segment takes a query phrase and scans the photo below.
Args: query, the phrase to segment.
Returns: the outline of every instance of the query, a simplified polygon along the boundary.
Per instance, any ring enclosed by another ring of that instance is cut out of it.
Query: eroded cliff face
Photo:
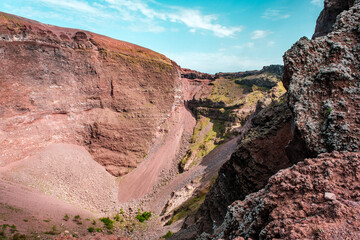
[[[153,140],[158,134],[162,124],[170,115],[181,96],[179,89],[180,79],[177,69],[169,59],[162,55],[145,48],[92,33],[74,29],[67,29],[48,25],[0,12],[0,54],[1,62],[0,85],[0,116],[2,120],[0,124],[0,167],[29,156],[51,143],[64,142],[85,146],[97,162],[104,166],[108,172],[115,176],[126,174],[130,169],[135,168],[148,152]]]

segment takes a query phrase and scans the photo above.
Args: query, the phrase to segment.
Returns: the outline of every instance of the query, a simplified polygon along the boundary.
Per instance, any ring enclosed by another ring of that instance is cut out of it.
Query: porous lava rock
[[[0,167],[27,157],[52,143],[68,143],[85,146],[96,160],[115,176],[123,175],[137,166],[148,152],[153,140],[159,133],[159,127],[171,114],[174,109],[174,103],[180,99],[179,93],[180,76],[177,67],[165,56],[139,46],[85,31],[57,27],[4,13],[0,13],[0,140]]]
[[[283,80],[284,86],[288,89],[289,99],[289,105],[294,114],[295,128],[299,133],[310,153],[315,156],[319,153],[337,151],[359,151],[360,141],[360,112],[360,71],[359,67],[360,63],[359,53],[360,49],[360,30],[359,26],[360,20],[360,2],[356,1],[354,6],[348,11],[342,12],[337,18],[333,31],[326,36],[310,40],[305,37],[301,39],[289,50],[285,53],[284,58],[285,67]]]
[[[237,239],[241,237],[248,239],[360,239],[360,233],[360,157],[359,153],[344,152],[340,153],[335,151],[331,153],[320,154],[317,158],[307,159],[290,168],[280,171],[270,179],[265,188],[255,193],[248,195],[244,201],[236,201],[229,206],[229,210],[222,225],[216,229],[214,235],[203,234],[200,239]]]

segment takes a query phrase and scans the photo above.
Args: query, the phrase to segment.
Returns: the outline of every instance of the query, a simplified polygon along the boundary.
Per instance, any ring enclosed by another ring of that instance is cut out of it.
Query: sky
[[[45,23],[59,26],[86,30],[136,44],[153,50],[163,54],[178,63],[181,67],[209,73],[224,72],[234,72],[259,69],[266,65],[283,63],[282,56],[297,40],[304,36],[311,38],[315,28],[316,20],[323,6],[323,0],[180,0],[46,0],[0,0],[0,11],[9,13],[36,20]]]

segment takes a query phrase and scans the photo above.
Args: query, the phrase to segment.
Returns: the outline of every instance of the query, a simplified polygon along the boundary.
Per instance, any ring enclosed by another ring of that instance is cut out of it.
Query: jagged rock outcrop
[[[360,21],[360,2],[356,1],[355,6],[340,14],[334,26],[334,31],[323,37],[310,40],[304,37],[297,42],[284,56],[285,69],[283,78],[284,86],[288,89],[289,99],[289,105],[294,114],[294,121],[296,129],[305,143],[310,155],[314,155],[325,152],[338,151],[359,151],[360,141],[360,119],[359,115],[360,107],[360,71],[359,67],[360,63],[359,53],[360,33],[359,25]]]
[[[51,143],[62,142],[86,146],[96,161],[102,165],[112,174],[116,176],[126,174],[130,169],[135,168],[148,152],[153,140],[159,132],[159,127],[169,116],[181,98],[179,89],[180,77],[176,66],[166,57],[148,49],[125,42],[81,30],[61,28],[0,12],[0,119],[0,166],[22,159],[45,147]]]
[[[314,39],[317,37],[324,36],[331,32],[333,30],[333,26],[335,22],[337,17],[342,11],[347,10],[354,5],[355,0],[325,0],[324,3],[324,8],[318,17],[316,26],[315,31],[312,37]]]
[[[291,113],[285,101],[281,103],[273,103],[255,116],[252,120],[252,126],[244,136],[240,139],[238,148],[232,155],[229,161],[223,165],[219,172],[217,180],[207,195],[204,203],[200,208],[194,219],[187,219],[183,227],[184,230],[179,233],[178,239],[190,239],[204,231],[210,233],[212,232],[214,227],[220,225],[224,219],[227,210],[227,206],[236,200],[245,198],[245,196],[264,187],[271,176],[279,170],[291,166],[285,152],[285,147],[292,138],[291,131]]]
[[[271,177],[266,187],[258,192],[248,195],[244,201],[236,201],[230,205],[224,223],[216,230],[214,235],[203,234],[200,239],[324,239],[360,239],[360,177],[359,173],[360,165],[360,153],[340,152],[320,154],[318,158],[308,159]]]

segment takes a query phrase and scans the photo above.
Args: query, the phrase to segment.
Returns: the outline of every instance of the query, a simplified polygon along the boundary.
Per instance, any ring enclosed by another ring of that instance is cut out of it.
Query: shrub
[[[104,230],[101,228],[96,228],[96,232],[102,232]]]
[[[68,221],[69,219],[68,213],[67,215],[66,213],[63,219],[64,221]]]
[[[118,222],[119,222],[123,219],[122,218],[119,214],[117,214],[114,216],[114,220]]]
[[[171,231],[169,231],[162,237],[166,239],[171,237],[174,233]]]
[[[107,217],[105,218],[100,218],[100,221],[104,223],[104,225],[108,230],[112,230],[114,227],[113,222],[114,224],[114,221]]]
[[[91,233],[95,232],[95,228],[94,227],[90,227],[86,230],[89,230],[87,231]]]
[[[17,233],[13,235],[11,239],[12,240],[26,240],[26,236],[23,234],[22,234]]]
[[[140,215],[140,211],[137,215],[136,218],[139,222],[143,222],[147,220],[149,220],[149,219],[151,216],[152,215],[151,212],[146,212],[146,211],[141,214]]]

